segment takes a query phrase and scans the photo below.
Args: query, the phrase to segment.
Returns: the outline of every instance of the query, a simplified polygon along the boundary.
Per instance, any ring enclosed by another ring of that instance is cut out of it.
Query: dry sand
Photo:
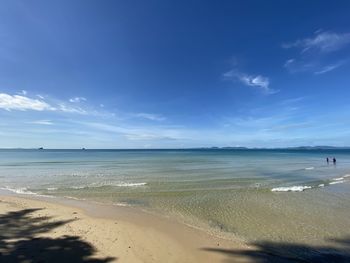
[[[37,198],[1,194],[0,199],[0,262],[137,262],[249,262],[242,256],[238,256],[230,252],[235,250],[250,249],[241,242],[229,241],[215,237],[203,231],[198,230],[172,220],[149,214],[132,208],[116,207],[109,205],[99,205],[80,201],[51,198]]]

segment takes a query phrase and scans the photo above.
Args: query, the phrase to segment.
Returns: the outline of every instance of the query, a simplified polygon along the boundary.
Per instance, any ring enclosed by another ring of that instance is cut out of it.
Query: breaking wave
[[[0,189],[9,191],[17,194],[26,195],[40,196],[45,197],[53,197],[48,195],[43,195],[33,192],[29,190],[27,189],[29,188],[24,187],[12,188],[7,186],[5,187],[0,187]]]
[[[80,186],[72,186],[68,188],[72,189],[76,189],[93,188],[104,187],[108,186],[117,187],[138,187],[145,186],[148,184],[145,182],[137,182],[133,183],[123,182],[100,182],[98,183],[93,183],[88,185]]]
[[[272,192],[301,192],[305,190],[317,188],[322,188],[329,185],[341,184],[342,183],[349,182],[350,180],[347,180],[348,177],[350,177],[350,174],[348,174],[341,177],[334,178],[321,183],[316,185],[302,185],[290,186],[276,187],[271,189]]]
[[[282,187],[272,188],[271,191],[274,192],[287,192],[291,191],[292,192],[299,192],[303,191],[307,189],[311,189],[313,187],[309,186],[293,186],[289,187]]]

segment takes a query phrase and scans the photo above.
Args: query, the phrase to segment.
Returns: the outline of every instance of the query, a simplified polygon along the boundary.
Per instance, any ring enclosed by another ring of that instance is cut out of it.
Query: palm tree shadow
[[[309,262],[330,263],[341,263],[350,262],[350,236],[342,239],[331,239],[327,241],[332,241],[334,245],[322,246],[314,246],[302,244],[289,243],[265,241],[251,243],[254,249],[235,249],[203,248],[201,250],[223,254],[227,256],[226,262],[230,263],[237,262],[241,259],[245,260],[248,259],[252,260],[253,262],[264,263],[272,262],[279,263],[304,262],[311,263]]]
[[[94,263],[105,263],[117,259],[110,257],[100,259],[92,258],[97,251],[93,246],[76,236],[65,236],[57,238],[43,237],[37,235],[47,233],[56,228],[72,221],[68,220],[52,221],[52,217],[33,217],[30,215],[43,209],[24,209],[17,211],[8,213],[0,216],[0,262],[30,262],[76,262],[81,263],[85,262]]]

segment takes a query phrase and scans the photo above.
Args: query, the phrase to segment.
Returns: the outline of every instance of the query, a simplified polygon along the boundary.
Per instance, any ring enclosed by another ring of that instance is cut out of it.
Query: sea
[[[128,206],[142,209],[162,216],[175,218],[184,223],[227,238],[239,238],[248,242],[264,241],[289,242],[321,245],[330,240],[340,239],[350,235],[350,150],[346,149],[214,149],[152,150],[91,150],[7,149],[0,151],[0,188],[15,193],[28,196],[63,197],[121,206]],[[334,156],[337,160],[336,165],[331,161]],[[326,162],[326,157],[330,157],[330,163]]]

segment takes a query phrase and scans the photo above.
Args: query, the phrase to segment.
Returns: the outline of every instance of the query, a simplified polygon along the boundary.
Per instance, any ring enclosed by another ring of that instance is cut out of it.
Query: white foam
[[[53,187],[47,188],[48,191],[54,191],[58,189],[54,187]]]
[[[83,201],[87,199],[83,198],[80,198],[69,196],[63,196],[66,198],[75,200],[79,201]]]
[[[344,177],[338,177],[340,178],[336,178],[333,180],[338,181],[344,180]]]
[[[319,184],[318,187],[324,187],[326,185],[324,184]]]
[[[0,189],[6,190],[19,194],[37,195],[37,194],[28,190],[27,189],[26,187],[12,188],[11,188],[7,186],[3,188]]]
[[[131,187],[144,186],[148,184],[144,182],[140,182],[142,183],[122,183],[116,184],[113,186],[124,187]]]
[[[290,192],[288,191],[295,192],[301,192],[307,189],[311,189],[313,187],[309,186],[293,186],[289,187],[279,187],[271,189],[272,192]]]
[[[113,203],[114,206],[127,207],[132,206],[126,203]]]
[[[145,182],[134,183],[118,182],[100,182],[96,183],[93,183],[89,185],[81,186],[73,186],[69,188],[74,189],[81,189],[85,188],[102,187],[106,186],[123,187],[138,187],[147,185],[147,183]]]
[[[88,186],[73,186],[69,188],[76,189],[82,189]]]
[[[305,170],[313,170],[315,168],[313,167],[309,167],[305,168]]]
[[[350,174],[347,174],[343,176],[345,178],[350,177]]]
[[[336,184],[344,183],[346,181],[336,181],[328,183],[331,185]]]
[[[37,194],[37,193],[30,191],[25,187],[13,188],[7,186],[5,187],[0,187],[0,189],[1,189],[13,192],[13,193],[25,195],[32,195],[44,197],[51,197],[53,196],[45,195]]]

